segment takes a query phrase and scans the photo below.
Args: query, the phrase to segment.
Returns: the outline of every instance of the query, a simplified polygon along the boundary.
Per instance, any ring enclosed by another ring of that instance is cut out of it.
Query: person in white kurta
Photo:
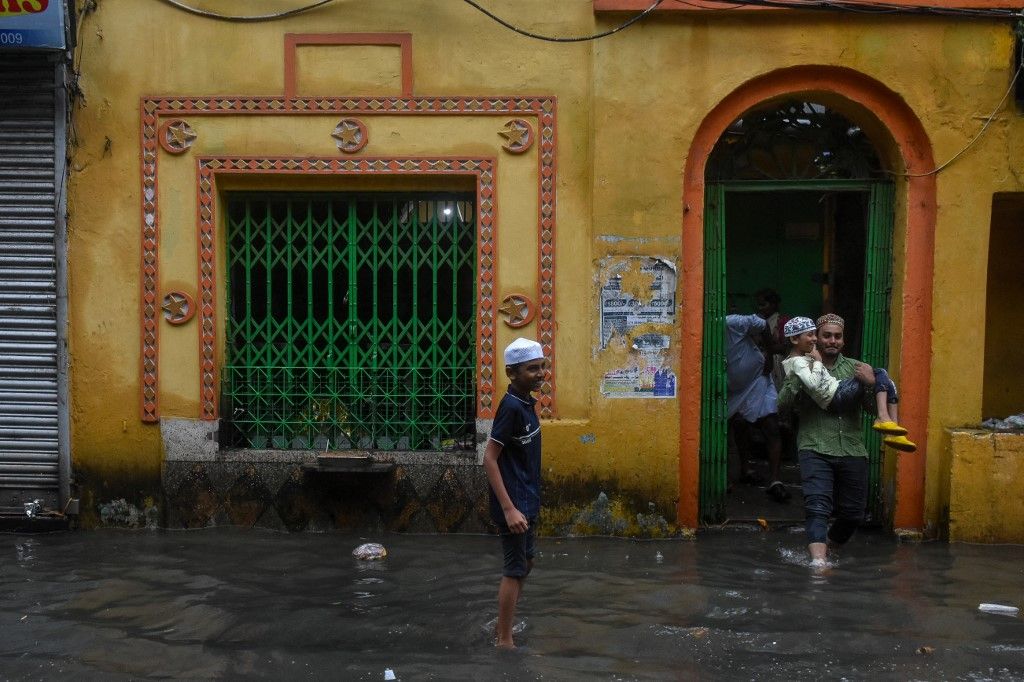
[[[749,462],[752,428],[759,427],[764,436],[768,452],[770,469],[767,493],[779,502],[785,502],[791,496],[780,478],[781,446],[777,413],[777,391],[770,375],[765,372],[766,359],[757,342],[769,331],[767,321],[756,315],[727,315],[726,320],[727,415],[734,435],[741,462],[741,482],[753,482]]]

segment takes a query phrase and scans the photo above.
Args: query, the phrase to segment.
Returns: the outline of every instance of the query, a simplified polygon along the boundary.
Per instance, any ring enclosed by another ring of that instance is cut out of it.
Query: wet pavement
[[[829,571],[820,574],[807,567],[800,533],[732,531],[704,534],[695,542],[540,538],[537,566],[523,591],[516,652],[498,652],[491,646],[499,565],[498,539],[484,536],[292,534],[253,530],[213,529],[196,531],[107,531],[33,535],[0,535],[0,675],[4,679],[342,679],[383,680],[388,669],[400,680],[501,679],[935,679],[995,680],[1024,679],[1024,620],[977,610],[984,601],[1024,607],[1024,546],[900,545],[885,535],[860,534]],[[383,562],[359,562],[350,553],[363,541],[381,541],[390,552]]]

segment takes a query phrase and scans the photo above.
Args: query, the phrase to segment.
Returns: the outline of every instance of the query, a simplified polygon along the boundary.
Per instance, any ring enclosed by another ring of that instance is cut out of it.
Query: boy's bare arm
[[[484,458],[484,467],[490,484],[504,513],[506,524],[513,533],[524,533],[528,528],[528,523],[526,518],[513,504],[506,490],[497,461],[503,449],[501,445],[492,439],[488,439],[485,449]]]

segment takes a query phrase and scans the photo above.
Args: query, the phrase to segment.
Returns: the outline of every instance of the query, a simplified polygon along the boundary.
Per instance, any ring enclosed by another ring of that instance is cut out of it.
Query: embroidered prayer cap
[[[506,365],[515,365],[544,357],[542,346],[538,342],[524,338],[517,338],[507,346],[504,352],[504,360]]]
[[[841,328],[845,328],[845,323],[843,318],[833,313],[829,313],[823,315],[817,319],[817,326],[820,327],[826,324],[831,324],[839,326]]]
[[[806,332],[816,329],[816,325],[814,321],[809,318],[800,316],[796,316],[787,321],[783,328],[783,333],[786,338],[797,336]]]

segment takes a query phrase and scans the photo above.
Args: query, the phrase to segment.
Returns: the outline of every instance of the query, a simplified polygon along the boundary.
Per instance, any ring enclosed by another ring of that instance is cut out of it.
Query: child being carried
[[[839,380],[832,376],[822,362],[817,346],[816,325],[810,318],[798,316],[788,320],[784,326],[783,332],[791,344],[789,356],[781,363],[786,376],[794,373],[802,384],[804,391],[826,412],[837,414],[845,412],[860,404],[865,387],[855,378]],[[903,452],[914,452],[917,446],[906,437],[907,429],[898,424],[898,396],[896,386],[884,368],[874,368],[875,383],[874,387],[877,415],[872,428],[886,435],[883,441],[886,445]]]

